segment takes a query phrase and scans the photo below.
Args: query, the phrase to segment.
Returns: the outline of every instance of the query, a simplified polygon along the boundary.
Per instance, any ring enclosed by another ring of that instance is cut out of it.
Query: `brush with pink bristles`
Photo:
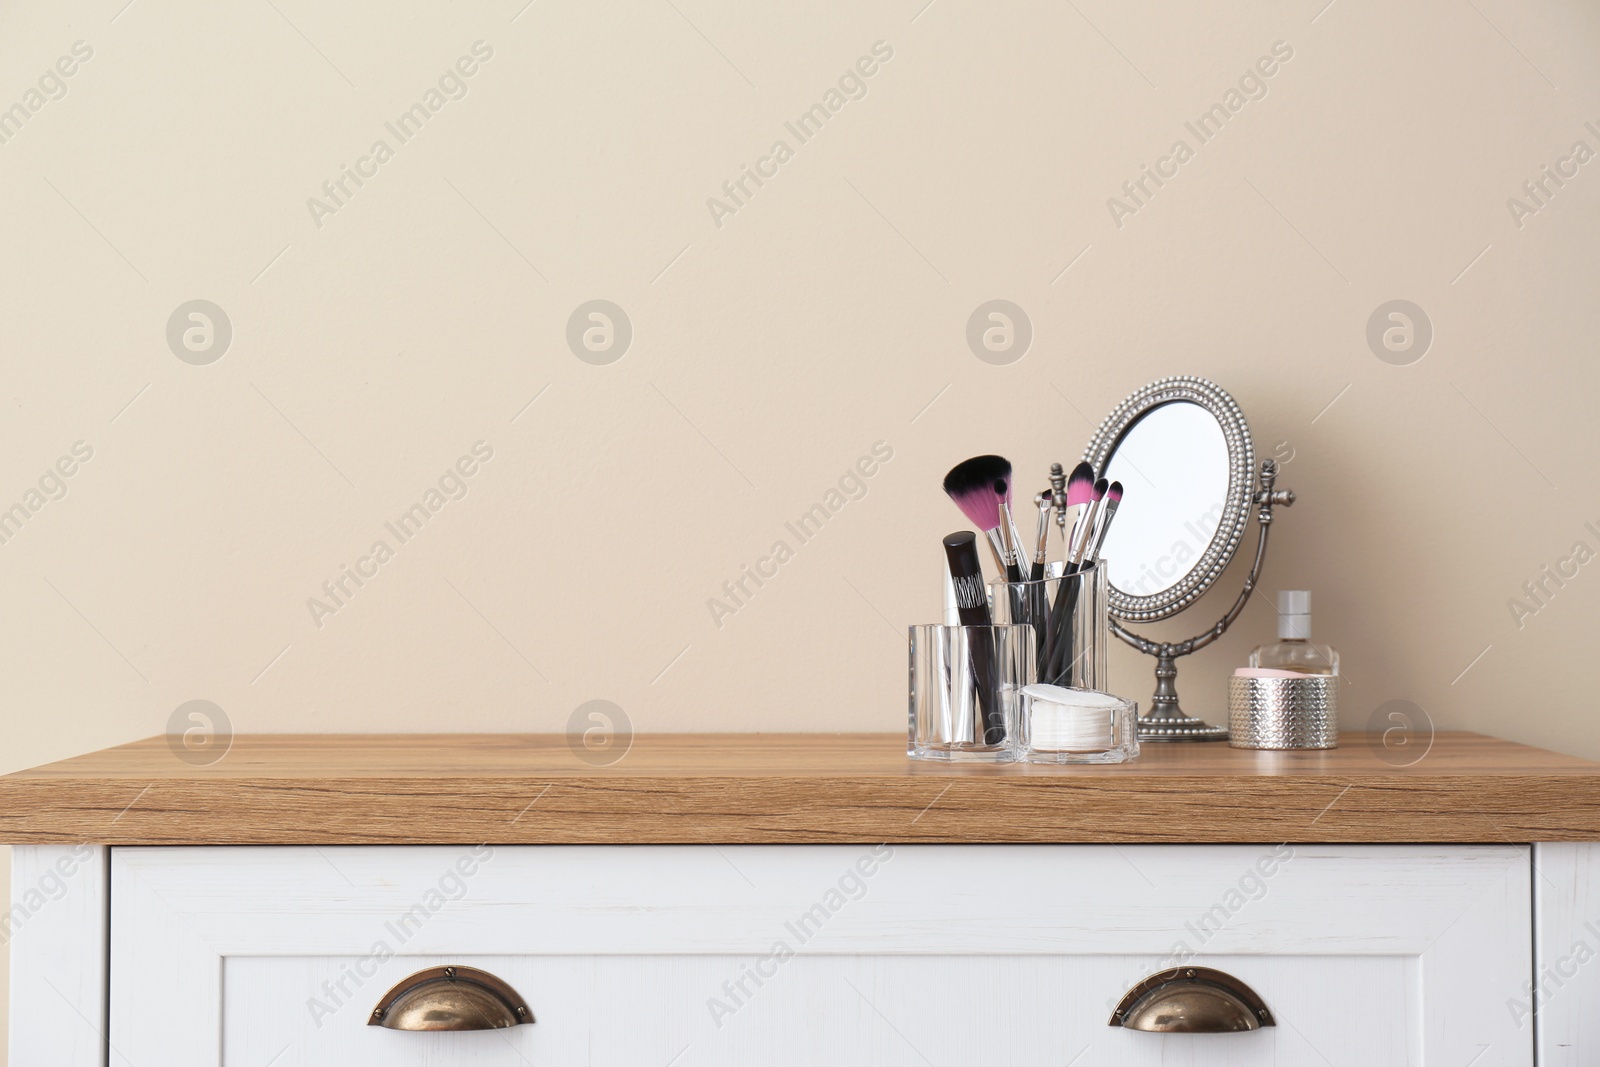
[[[1070,570],[1074,551],[1082,532],[1088,505],[1092,503],[1095,478],[1093,468],[1086,462],[1080,462],[1072,471],[1066,483],[1066,508],[1076,508],[1074,521],[1069,534],[1065,527],[1065,508],[1058,515],[1058,523],[1061,527],[1064,541],[1063,550],[1064,561]]]
[[[1081,535],[1072,549],[1072,553],[1067,569],[1067,573],[1073,573],[1081,570],[1084,563],[1090,561],[1089,548],[1094,536],[1101,504],[1109,492],[1109,485],[1106,479],[1100,478],[1093,483],[1089,505],[1081,523],[1082,529]]]
[[[983,455],[966,460],[951,469],[944,479],[943,488],[967,518],[987,536],[1000,566],[1009,581],[1016,582],[1023,580],[1014,545],[1020,544],[1009,516],[1010,489],[1012,468],[1010,462],[999,456]],[[1002,530],[1003,524],[1012,526],[1009,536]]]
[[[1087,562],[1093,563],[1098,561],[1112,521],[1119,507],[1123,494],[1123,484],[1119,481],[1112,481],[1105,494],[1104,505],[1088,551],[1085,558]]]

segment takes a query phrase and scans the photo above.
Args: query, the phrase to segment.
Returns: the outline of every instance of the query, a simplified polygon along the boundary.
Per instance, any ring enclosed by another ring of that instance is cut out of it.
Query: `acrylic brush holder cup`
[[[1106,565],[1103,559],[1072,574],[1049,577],[1039,581],[1015,583],[997,581],[990,584],[991,616],[997,623],[1025,624],[1034,632],[1035,676],[1028,681],[1090,689],[1107,689],[1106,660],[1110,634],[1109,629]]]
[[[1018,755],[1012,739],[1019,723],[1019,693],[1034,675],[1034,631],[1027,625],[920,625],[909,627],[909,694],[908,753],[912,758],[951,761],[1010,762]]]

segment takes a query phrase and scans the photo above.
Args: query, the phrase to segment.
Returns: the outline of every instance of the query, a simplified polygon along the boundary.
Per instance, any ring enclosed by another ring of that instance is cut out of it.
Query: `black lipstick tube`
[[[943,541],[956,598],[960,622],[965,627],[986,627],[992,624],[975,535],[968,530],[946,536]],[[980,711],[983,717],[985,745],[1003,744],[1006,737],[1003,705],[998,690],[993,632],[986,629],[968,629],[967,634],[972,669],[977,680]]]

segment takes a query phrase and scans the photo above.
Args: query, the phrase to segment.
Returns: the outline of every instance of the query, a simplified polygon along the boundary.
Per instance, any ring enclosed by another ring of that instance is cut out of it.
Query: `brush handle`
[[[1014,518],[1012,509],[1008,500],[1001,500],[1001,511],[1010,537],[1011,553],[1011,563],[1007,572],[1009,581],[1019,582],[1023,581],[1023,568],[1028,565],[1023,547],[1024,543]]]
[[[1075,550],[1083,531],[1083,527],[1089,511],[1089,501],[1072,506],[1076,509],[1070,533],[1066,534],[1064,539],[1063,554],[1064,562],[1070,566],[1073,561]]]
[[[1098,515],[1100,511],[1102,500],[1096,499],[1086,505],[1087,509],[1082,525],[1081,538],[1072,546],[1073,550],[1070,562],[1075,565],[1081,566],[1087,556],[1089,545],[1093,537]]]
[[[1108,498],[1093,537],[1091,546],[1085,558],[1089,562],[1094,562],[1098,560],[1111,525],[1119,506],[1118,501]]]
[[[1068,555],[1064,565],[1062,584],[1058,589],[1051,616],[1052,631],[1057,637],[1049,659],[1050,680],[1052,684],[1071,685],[1072,616],[1077,602],[1077,583],[1065,580],[1080,572],[1091,537],[1101,501],[1093,500],[1082,505],[1067,551]]]
[[[1080,584],[1075,581],[1067,581],[1065,576],[1058,594],[1054,616],[1056,640],[1048,670],[1048,676],[1043,679],[1046,683],[1072,687],[1075,683],[1073,676],[1076,664],[1072,653],[1075,612]]]
[[[1041,581],[1045,574],[1045,566],[1048,550],[1049,521],[1052,509],[1052,499],[1049,494],[1042,494],[1035,500],[1039,510],[1035,549],[1028,580],[1035,582]]]
[[[1055,599],[1050,611],[1049,630],[1053,640],[1040,670],[1041,679],[1051,684],[1071,685],[1073,633],[1073,619],[1078,596],[1079,583],[1070,579],[1082,571],[1082,559],[1068,559],[1065,565]]]
[[[998,568],[1002,573],[1008,573],[1013,564],[1001,527],[997,526],[985,531]]]
[[[1033,627],[1035,635],[1035,680],[1043,680],[1042,673],[1046,666],[1051,648],[1051,632],[1049,624],[1050,602],[1042,576],[1043,564],[1035,566],[1040,575],[1022,587],[1012,587],[1017,591],[1013,598],[1014,619],[1028,623]]]
[[[1008,582],[1021,582],[1021,572],[1017,554],[1009,540],[1004,525],[988,531],[996,556],[998,565]]]
[[[1051,619],[1061,627],[1053,632],[1065,638],[1053,644],[1045,661],[1051,683],[1070,686],[1074,684],[1072,676],[1075,666],[1071,656],[1072,638],[1072,621],[1075,611],[1079,583],[1073,582],[1069,593],[1064,582]],[[1098,564],[1101,550],[1118,507],[1117,499],[1106,498],[1102,505],[1098,502],[1093,506],[1099,510],[1098,522],[1091,516],[1092,528],[1085,533],[1086,544],[1077,556],[1067,561],[1066,574],[1080,574],[1085,566],[1092,567]]]

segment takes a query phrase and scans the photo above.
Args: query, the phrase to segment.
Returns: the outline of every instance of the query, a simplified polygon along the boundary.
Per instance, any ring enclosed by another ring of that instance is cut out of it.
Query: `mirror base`
[[[1141,743],[1150,742],[1187,742],[1228,741],[1229,733],[1227,728],[1212,725],[1200,719],[1182,714],[1159,720],[1144,719],[1138,723],[1138,737]]]
[[[1230,738],[1228,728],[1215,726],[1187,714],[1181,709],[1175,683],[1177,674],[1176,658],[1180,650],[1170,645],[1162,645],[1156,650],[1157,660],[1155,669],[1156,685],[1149,713],[1138,721],[1137,728],[1139,741],[1168,741],[1181,742],[1226,741]]]
[[[1110,620],[1110,630],[1122,640],[1142,652],[1156,657],[1156,686],[1149,713],[1138,721],[1138,737],[1141,742],[1196,742],[1229,740],[1229,731],[1188,715],[1181,710],[1176,689],[1177,658],[1205,647],[1219,638],[1239,616],[1255,589],[1261,575],[1274,508],[1291,506],[1295,499],[1293,491],[1276,489],[1277,464],[1273,459],[1262,461],[1259,477],[1260,487],[1251,500],[1258,506],[1257,518],[1259,533],[1254,560],[1241,592],[1229,611],[1205,633],[1181,642],[1156,642],[1130,632],[1115,617]]]

